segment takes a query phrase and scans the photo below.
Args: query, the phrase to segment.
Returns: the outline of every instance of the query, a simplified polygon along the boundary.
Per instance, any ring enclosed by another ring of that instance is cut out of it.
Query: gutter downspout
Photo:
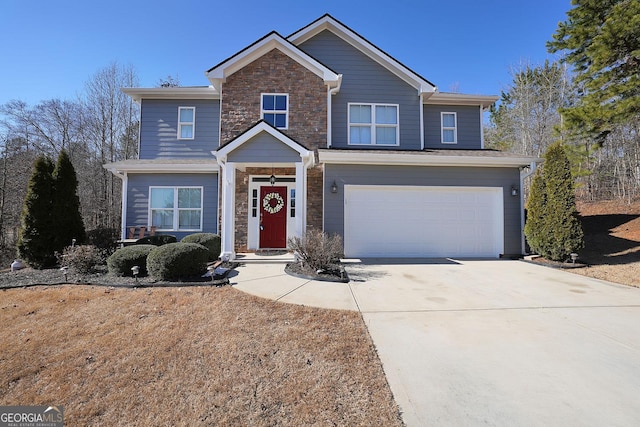
[[[338,77],[338,81],[336,86],[332,88],[328,85],[327,88],[327,148],[330,148],[332,144],[332,104],[331,100],[333,95],[336,95],[339,91],[341,87],[342,79],[343,75],[339,73]]]
[[[485,149],[484,127],[484,123],[483,119],[484,109],[482,105],[480,105],[480,133],[481,145],[481,149]]]
[[[529,169],[526,173],[523,169],[520,173],[520,202],[521,210],[520,208],[521,220],[521,249],[523,256],[525,253],[526,248],[524,231],[525,221],[524,195],[523,190],[524,179],[525,179],[535,173],[537,168],[537,163],[538,162],[534,161],[529,164]]]
[[[420,146],[421,150],[425,150],[424,128],[424,98],[422,94],[420,92],[419,97],[419,104],[420,126]]]

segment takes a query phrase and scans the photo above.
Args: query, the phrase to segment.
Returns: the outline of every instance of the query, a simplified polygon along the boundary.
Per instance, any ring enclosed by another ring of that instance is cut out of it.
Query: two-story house
[[[122,89],[141,105],[139,158],[104,165],[123,180],[122,220],[123,238],[128,227],[142,226],[180,237],[193,232],[218,232],[222,238],[222,257],[233,259],[238,252],[286,247],[288,237],[302,235],[311,228],[342,235],[347,257],[491,257],[523,253],[523,203],[520,190],[522,177],[534,169],[537,160],[484,149],[482,114],[498,97],[439,92],[437,87],[331,16],[325,15],[286,38],[274,31],[205,72],[208,87],[130,88]]]

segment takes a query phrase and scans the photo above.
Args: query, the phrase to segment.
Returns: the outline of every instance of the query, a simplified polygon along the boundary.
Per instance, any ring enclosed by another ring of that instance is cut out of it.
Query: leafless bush
[[[65,248],[63,254],[59,258],[59,262],[61,265],[69,267],[74,272],[80,274],[85,274],[90,273],[94,270],[95,266],[104,262],[104,253],[98,247],[91,245],[81,245],[77,246],[70,246]]]
[[[321,231],[315,230],[309,230],[304,237],[295,237],[288,239],[288,247],[295,252],[304,269],[311,271],[323,270],[338,262],[343,255],[343,246],[341,237],[337,234],[329,235]]]

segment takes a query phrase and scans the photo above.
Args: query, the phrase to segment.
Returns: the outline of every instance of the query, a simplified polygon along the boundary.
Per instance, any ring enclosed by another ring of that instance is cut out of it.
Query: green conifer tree
[[[537,171],[533,181],[528,201],[528,216],[525,228],[525,234],[532,249],[541,255],[551,260],[562,261],[568,259],[570,254],[583,248],[583,233],[576,208],[574,180],[571,173],[571,166],[564,148],[560,143],[556,142],[549,147],[544,155],[545,163]]]
[[[56,263],[54,243],[54,230],[51,213],[52,207],[51,201],[54,189],[54,182],[52,174],[54,167],[52,162],[47,156],[40,156],[34,163],[32,175],[28,184],[27,194],[24,202],[20,229],[17,246],[19,256],[35,268],[51,267]]]
[[[52,220],[54,224],[55,232],[55,250],[61,252],[67,246],[72,245],[72,239],[76,239],[76,243],[80,244],[85,241],[85,230],[80,210],[80,202],[77,192],[78,181],[75,170],[66,151],[62,150],[59,155],[53,174],[54,182],[54,188],[52,204]]]
[[[640,0],[572,0],[573,8],[567,13],[568,21],[560,22],[552,40],[546,45],[551,53],[562,52],[566,54],[564,60],[573,65],[576,72],[575,80],[582,95],[576,104],[562,111],[570,129],[578,135],[596,137],[600,143],[610,133],[616,124],[624,124],[637,117],[640,110],[640,18]]]

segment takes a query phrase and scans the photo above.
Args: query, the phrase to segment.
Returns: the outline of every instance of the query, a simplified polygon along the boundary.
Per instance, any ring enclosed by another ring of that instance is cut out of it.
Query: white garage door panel
[[[399,186],[362,186],[346,185],[345,190],[345,254],[349,257],[496,257],[503,252],[503,215],[502,188],[484,187],[421,187]]]

